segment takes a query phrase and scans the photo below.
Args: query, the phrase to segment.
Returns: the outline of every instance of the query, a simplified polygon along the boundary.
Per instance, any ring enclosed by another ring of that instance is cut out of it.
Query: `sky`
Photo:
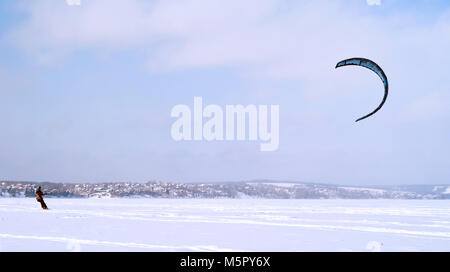
[[[219,0],[215,1],[187,0],[81,0],[80,5],[70,5],[64,0],[13,0],[0,2],[0,180],[72,182],[144,182],[154,180],[170,182],[215,182],[263,179],[359,185],[422,184],[450,184],[450,100],[448,68],[450,64],[450,3],[446,1],[355,0],[313,1],[273,0]],[[170,129],[175,120],[170,111],[177,104],[193,105],[194,97],[202,97],[204,105],[279,105],[280,119],[279,149],[261,153],[258,141],[173,141]],[[353,121],[378,107],[383,95],[383,85],[375,73],[360,67],[334,68],[337,62],[350,57],[364,57],[374,60],[382,67],[389,79],[389,96],[383,108],[371,117],[357,123]]]

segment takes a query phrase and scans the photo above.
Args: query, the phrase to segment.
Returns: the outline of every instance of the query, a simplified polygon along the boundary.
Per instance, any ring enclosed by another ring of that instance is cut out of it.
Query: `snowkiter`
[[[44,201],[43,196],[46,195],[46,194],[42,192],[41,187],[42,186],[38,186],[37,190],[36,191],[36,198],[37,202],[40,202],[42,209],[48,209],[48,208],[45,202]]]

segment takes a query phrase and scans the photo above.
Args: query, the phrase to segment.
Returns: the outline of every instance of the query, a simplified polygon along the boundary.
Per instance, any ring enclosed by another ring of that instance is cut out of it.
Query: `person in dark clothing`
[[[48,209],[48,208],[45,202],[44,201],[43,196],[46,195],[46,194],[42,192],[41,187],[42,186],[38,186],[37,190],[36,191],[36,198],[37,202],[40,202],[42,209]]]

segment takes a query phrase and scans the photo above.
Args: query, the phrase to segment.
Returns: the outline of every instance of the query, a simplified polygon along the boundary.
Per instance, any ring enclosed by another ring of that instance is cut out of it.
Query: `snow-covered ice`
[[[0,203],[0,251],[450,251],[450,201],[444,200],[279,200],[257,199],[65,199],[46,198],[47,204],[52,209],[44,212],[34,198],[1,198]]]

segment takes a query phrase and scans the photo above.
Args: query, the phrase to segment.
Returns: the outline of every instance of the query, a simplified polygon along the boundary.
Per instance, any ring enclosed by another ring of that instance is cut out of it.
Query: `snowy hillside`
[[[98,183],[94,184],[88,183],[45,183],[41,184],[49,197],[82,198],[116,198],[120,197],[145,198],[257,198],[280,199],[450,199],[450,186],[442,185],[420,185],[398,186],[367,186],[363,187],[353,186],[342,186],[327,184],[263,181],[254,181],[250,182],[208,183],[168,183],[158,182],[136,183]],[[0,182],[0,197],[34,197],[36,182]]]

